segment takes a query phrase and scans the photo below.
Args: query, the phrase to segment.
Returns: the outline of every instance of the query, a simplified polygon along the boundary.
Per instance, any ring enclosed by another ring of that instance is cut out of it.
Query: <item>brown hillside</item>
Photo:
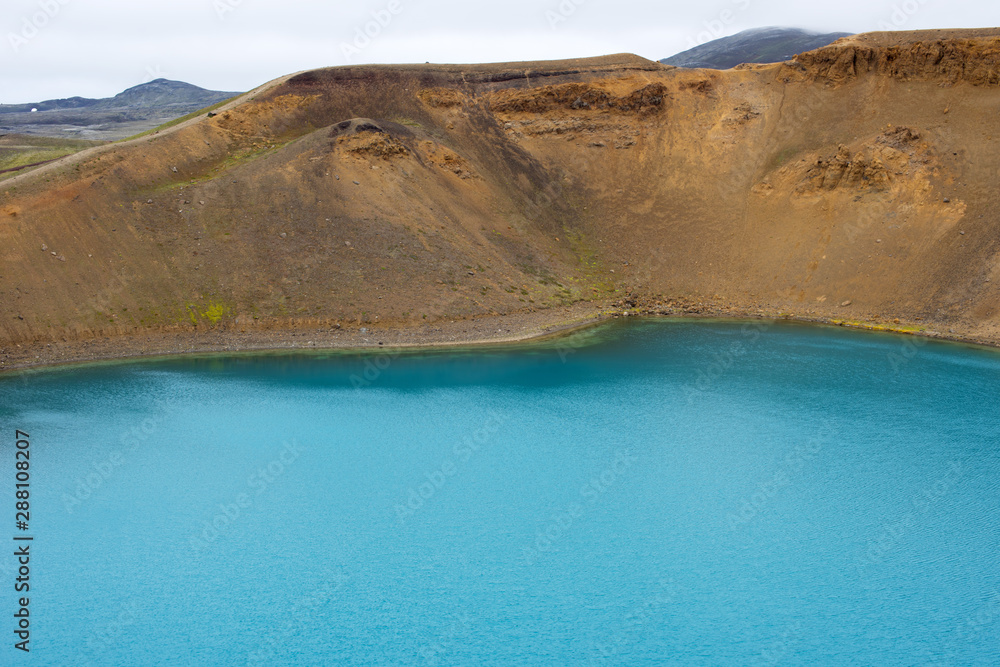
[[[537,310],[583,301],[703,303],[736,312],[910,324],[982,340],[1000,341],[1000,230],[998,112],[1000,108],[1000,30],[873,34],[845,39],[786,63],[721,71],[675,69],[626,55],[586,60],[471,66],[369,66],[316,70],[280,79],[206,116],[131,142],[96,148],[0,182],[0,355],[9,366],[44,344],[147,332],[236,331],[420,326],[432,321]]]

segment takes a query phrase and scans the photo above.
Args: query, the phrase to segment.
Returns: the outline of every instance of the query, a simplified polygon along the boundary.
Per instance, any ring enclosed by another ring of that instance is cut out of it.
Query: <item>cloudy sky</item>
[[[68,96],[105,97],[160,76],[219,90],[247,90],[282,74],[319,67],[355,63],[430,62],[483,62],[564,58],[630,52],[652,59],[664,58],[708,40],[749,28],[773,25],[792,26],[825,32],[996,26],[1000,21],[996,0],[840,0],[833,2],[770,0],[710,0],[706,2],[662,0],[507,0],[499,3],[460,0],[5,0],[0,22],[0,103],[21,103]]]

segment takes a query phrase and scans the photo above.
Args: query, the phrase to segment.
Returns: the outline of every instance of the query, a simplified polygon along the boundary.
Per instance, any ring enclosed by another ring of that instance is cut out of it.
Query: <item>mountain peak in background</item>
[[[786,61],[798,54],[826,46],[838,39],[853,34],[842,32],[821,34],[794,28],[765,27],[746,30],[734,35],[711,41],[660,61],[664,64],[687,68],[729,69],[743,63],[772,63]]]
[[[234,96],[239,93],[211,91],[188,83],[161,78],[129,88],[112,98],[99,101],[99,105],[105,108],[146,108],[161,107],[166,105],[203,107]]]
[[[849,37],[781,63],[718,71],[669,67],[626,54],[579,60],[465,65],[352,66],[318,69],[281,77],[224,106],[133,141],[97,147],[54,162],[9,172],[0,183],[3,271],[0,280],[0,366],[195,350],[271,349],[329,344],[417,343],[431,335],[479,340],[610,312],[722,315],[764,320],[794,318],[900,332],[942,332],[976,341],[1000,343],[1000,200],[996,111],[1000,103],[1000,29],[877,32]],[[502,313],[539,319],[498,319]]]
[[[24,104],[0,104],[0,133],[14,133],[57,138],[115,140],[154,128],[163,123],[234,97],[240,93],[208,90],[188,83],[160,78],[129,88],[113,97],[101,99],[75,97]]]

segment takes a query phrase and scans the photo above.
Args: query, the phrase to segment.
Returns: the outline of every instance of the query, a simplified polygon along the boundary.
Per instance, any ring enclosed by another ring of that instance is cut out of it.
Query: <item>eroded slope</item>
[[[998,227],[996,118],[1000,105],[1000,40],[992,30],[961,33],[874,34],[851,37],[787,63],[725,71],[679,70],[625,55],[582,61],[478,66],[347,67],[308,72],[276,82],[211,116],[147,139],[95,150],[4,183],[0,192],[0,345],[150,331],[386,325],[406,327],[442,319],[535,309],[584,300],[610,304],[631,292],[633,299],[714,303],[741,312],[783,313],[828,319],[894,321],[997,340]]]

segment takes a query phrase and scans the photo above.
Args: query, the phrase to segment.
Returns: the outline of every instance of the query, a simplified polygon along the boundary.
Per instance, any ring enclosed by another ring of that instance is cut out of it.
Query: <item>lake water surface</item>
[[[14,429],[32,436],[32,654],[13,652],[14,558],[0,558],[3,655],[32,665],[1000,665],[1000,354],[990,351],[890,336],[784,324],[634,321],[614,323],[562,341],[502,349],[385,356],[268,356],[154,361],[50,371],[0,379],[0,476],[6,541],[13,533]]]

